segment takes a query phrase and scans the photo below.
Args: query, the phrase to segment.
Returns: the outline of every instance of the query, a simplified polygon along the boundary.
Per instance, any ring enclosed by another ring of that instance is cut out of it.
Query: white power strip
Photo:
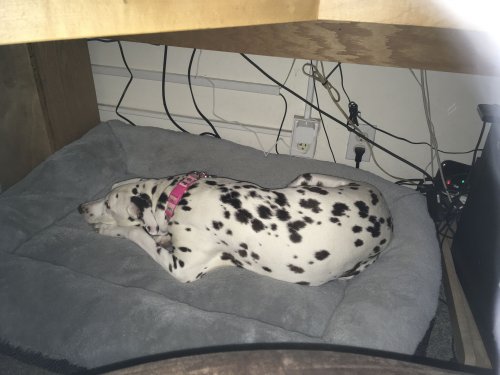
[[[308,158],[312,158],[314,157],[317,141],[317,137],[319,129],[319,119],[315,119],[311,118],[307,119],[301,116],[294,116],[294,124],[292,134],[292,143],[290,149],[290,155]]]

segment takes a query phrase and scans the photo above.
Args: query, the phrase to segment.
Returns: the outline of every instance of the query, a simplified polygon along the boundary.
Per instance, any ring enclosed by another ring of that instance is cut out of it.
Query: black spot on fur
[[[386,239],[382,239],[380,242],[380,245],[384,245],[387,241]]]
[[[289,237],[292,242],[296,243],[300,243],[302,240],[302,236],[295,231],[292,231]]]
[[[362,262],[358,262],[356,265],[349,270],[343,273],[340,277],[342,278],[347,277],[351,277],[356,275],[360,273],[361,272],[357,269],[361,266]]]
[[[157,189],[157,185],[153,186],[152,191],[151,189],[151,194],[154,195]]]
[[[304,281],[299,281],[301,282],[297,282],[296,284],[301,285],[310,285],[310,282]]]
[[[335,203],[333,206],[332,214],[335,216],[343,216],[347,213],[345,212],[350,210],[348,206],[346,204],[342,203]]]
[[[211,185],[212,186],[217,185],[217,182],[212,180],[205,180],[205,182],[207,185]]]
[[[358,247],[362,246],[364,243],[361,239],[357,239],[354,243],[355,246]]]
[[[253,252],[251,252],[251,257],[256,260],[259,260],[260,258],[261,257],[257,254]]]
[[[213,228],[217,230],[220,230],[222,228],[224,224],[222,222],[218,221],[213,221],[212,224]]]
[[[267,272],[271,273],[272,271],[270,268],[263,266],[262,269]]]
[[[387,223],[388,227],[392,230],[393,228],[392,218],[390,217],[388,218],[387,219]]]
[[[304,271],[304,269],[300,267],[290,264],[289,263],[288,267],[292,272],[297,273],[303,273]]]
[[[311,209],[314,213],[318,213],[322,211],[319,207],[320,202],[314,199],[310,199],[304,200],[306,199],[301,199],[299,202],[300,206],[307,209]]]
[[[245,243],[240,243],[239,246],[244,249],[247,249],[248,251],[248,245]]]
[[[359,216],[362,218],[367,218],[369,214],[369,208],[364,201],[356,201],[355,204],[359,211]]]
[[[227,219],[231,218],[230,217],[230,212],[229,211],[225,211],[224,213],[224,217]]]
[[[258,219],[253,219],[252,222],[252,229],[257,233],[261,231],[265,228],[264,224]]]
[[[248,255],[246,250],[242,249],[240,249],[239,251],[238,249],[238,254],[242,257],[247,257],[247,255]]]
[[[189,248],[185,247],[179,247],[178,250],[180,250],[182,252],[191,252],[193,251]]]
[[[380,236],[381,233],[380,228],[381,230],[381,225],[378,221],[372,224],[374,225],[371,227],[367,227],[366,229],[370,234],[371,232],[372,237],[376,238]]]
[[[315,253],[315,258],[320,261],[326,259],[330,254],[329,252],[325,250],[322,250]]]
[[[277,209],[276,216],[277,216],[279,220],[284,221],[288,221],[290,219],[290,215],[289,212],[284,209],[279,209],[278,211]]]
[[[309,181],[313,178],[312,177],[311,173],[306,173],[301,176],[307,181]]]
[[[240,209],[236,212],[235,216],[238,222],[245,224],[248,224],[250,219],[252,219],[252,214],[248,211],[245,209]]]
[[[374,205],[374,206],[378,204],[379,200],[378,196],[374,192],[370,190],[371,200],[372,205]]]
[[[167,203],[168,197],[164,192],[160,195],[158,202],[159,202],[163,204]]]
[[[243,263],[235,258],[232,254],[224,252],[221,256],[221,260],[230,260],[231,262],[232,263],[238,267],[242,267],[243,265]]]
[[[362,231],[362,227],[361,227],[357,225],[356,225],[352,227],[352,231],[355,233],[358,233]]]
[[[230,205],[236,209],[240,209],[241,207],[241,200],[239,199],[240,195],[237,191],[233,191],[229,193],[221,196],[220,200],[224,203]]]
[[[271,210],[268,207],[261,205],[259,206],[258,206],[257,210],[259,217],[263,219],[267,219],[271,218],[272,214]]]
[[[277,226],[274,222],[272,225],[271,223],[271,230],[276,231],[277,230]]]
[[[277,197],[276,196],[275,203],[277,203],[279,205],[283,207],[283,206],[288,205],[288,201],[286,197],[283,193],[279,192],[274,192],[274,193]]]
[[[191,211],[191,207],[189,206],[182,206],[181,209],[185,211]]]
[[[313,219],[307,216],[304,216],[303,219],[306,223],[311,224],[313,223]]]
[[[232,235],[233,233],[229,228],[226,232],[227,235]]]
[[[288,223],[288,226],[289,230],[293,230],[297,231],[305,227],[306,226],[305,222],[298,220],[293,222]]]
[[[137,188],[133,188],[132,191],[133,194],[136,195],[138,194],[138,192]]]
[[[311,192],[316,193],[322,195],[328,195],[328,191],[317,186],[304,186],[303,188]]]

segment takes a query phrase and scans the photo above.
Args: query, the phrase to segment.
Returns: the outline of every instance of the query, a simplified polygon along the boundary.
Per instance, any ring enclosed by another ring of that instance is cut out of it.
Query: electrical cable
[[[337,68],[339,68],[341,63],[339,63],[341,62],[337,63],[335,67],[332,69],[328,75],[326,75],[325,79],[328,80],[330,76],[334,73]]]
[[[343,73],[341,63],[338,63],[340,76],[341,80],[341,86],[349,102],[351,102],[351,100],[345,89],[344,84]]]
[[[438,149],[438,143],[437,138],[435,134],[435,128],[431,117],[430,102],[429,85],[428,87],[427,70],[420,70],[421,80],[421,88],[423,104],[430,136],[431,150],[431,165],[432,175],[434,175],[433,165],[433,161],[434,157],[437,159],[437,163],[439,171],[440,178],[443,185],[444,190],[445,194],[449,201],[450,204],[452,200],[445,181],[444,177],[444,173],[442,169],[442,165]]]
[[[332,155],[334,161],[336,164],[336,160],[330,141],[324,122],[321,112],[318,112],[319,114],[323,129],[327,140],[328,145]],[[315,96],[316,96],[316,100],[318,107],[320,107],[318,94],[316,86],[316,80],[313,80]]]
[[[165,88],[166,84],[165,80],[166,72],[167,59],[168,47],[166,44],[164,47],[163,61],[162,68],[162,100],[164,109],[168,117],[175,127],[176,127],[183,132],[188,133],[190,133],[187,131],[178,124],[171,115],[167,105]]]
[[[486,124],[486,122],[483,122],[479,137],[473,154],[472,165],[473,167],[476,161],[477,153],[477,152],[479,149],[480,144],[482,139]]]
[[[288,105],[287,101],[285,97],[282,93],[278,94],[281,96],[284,102],[285,106],[285,108],[283,116],[280,127],[279,128],[275,144],[275,148],[276,154],[279,154],[278,149],[278,144],[280,137],[281,132],[283,127],[286,115],[287,115]]]
[[[132,82],[134,77],[133,76],[131,69],[130,69],[126,60],[121,42],[122,41],[116,41],[118,44],[121,56],[124,64],[126,68],[129,73],[130,77],[125,87],[117,104],[115,108],[115,113],[121,118],[126,121],[130,124],[134,126],[137,126],[134,122],[119,113],[119,108],[128,90],[130,85]]]
[[[188,71],[188,79],[189,87],[193,103],[198,113],[212,129],[215,137],[220,139],[221,138],[217,131],[213,125],[207,117],[202,113],[197,104],[194,95],[191,82],[191,70],[194,57],[196,52],[196,48],[194,48],[189,62]]]
[[[383,129],[377,127],[370,123],[366,120],[360,115],[360,112],[358,112],[358,118],[362,120],[364,124],[365,124],[373,128],[378,131],[396,139],[415,145],[425,145],[431,147],[432,147],[430,143],[423,141],[412,141],[406,138],[399,136],[398,136]],[[446,151],[438,149],[439,152],[445,154],[457,154],[455,155],[472,153],[477,149],[474,149],[466,151]],[[482,151],[482,149],[478,149],[478,151]]]
[[[307,104],[328,118],[332,120],[340,125],[344,127],[349,131],[354,133],[361,138],[382,150],[388,154],[408,165],[415,169],[421,173],[432,179],[432,177],[424,170],[413,163],[401,157],[393,152],[373,141],[367,137],[357,129],[350,127],[332,115],[324,111],[317,106],[307,100],[294,91],[283,85],[278,81],[266,72],[252,60],[249,57],[242,53],[239,54],[265,76],[270,80],[281,87],[288,92],[303,102]]]

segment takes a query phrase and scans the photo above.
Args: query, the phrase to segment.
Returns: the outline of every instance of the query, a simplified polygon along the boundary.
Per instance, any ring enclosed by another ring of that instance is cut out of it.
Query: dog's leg
[[[110,236],[128,239],[135,243],[144,250],[159,264],[168,271],[169,269],[169,264],[172,264],[172,257],[167,249],[162,246],[168,244],[168,242],[165,235],[158,239],[158,242],[141,227],[123,227],[103,224],[95,226],[100,234]]]
[[[99,233],[105,235],[124,238],[131,240],[144,250],[159,264],[168,272],[179,281],[184,282],[191,282],[201,277],[207,272],[223,265],[229,265],[228,262],[221,259],[210,259],[207,253],[199,252],[195,258],[190,248],[183,246],[177,247],[174,253],[172,248],[170,236],[157,236],[154,238],[147,233],[142,227],[122,227],[102,224],[98,228]]]
[[[333,176],[318,174],[307,173],[299,176],[287,186],[289,187],[314,186],[335,187],[348,185],[355,182],[351,180]]]

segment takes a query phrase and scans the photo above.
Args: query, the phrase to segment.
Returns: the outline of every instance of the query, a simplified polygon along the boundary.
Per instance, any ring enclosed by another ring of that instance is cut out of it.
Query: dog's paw
[[[172,246],[171,240],[171,236],[167,235],[164,235],[160,236],[155,236],[154,238],[157,245],[165,249],[171,248]]]
[[[116,226],[108,224],[98,223],[93,225],[94,230],[98,233],[102,235],[113,236],[120,237],[120,235],[116,230]]]

